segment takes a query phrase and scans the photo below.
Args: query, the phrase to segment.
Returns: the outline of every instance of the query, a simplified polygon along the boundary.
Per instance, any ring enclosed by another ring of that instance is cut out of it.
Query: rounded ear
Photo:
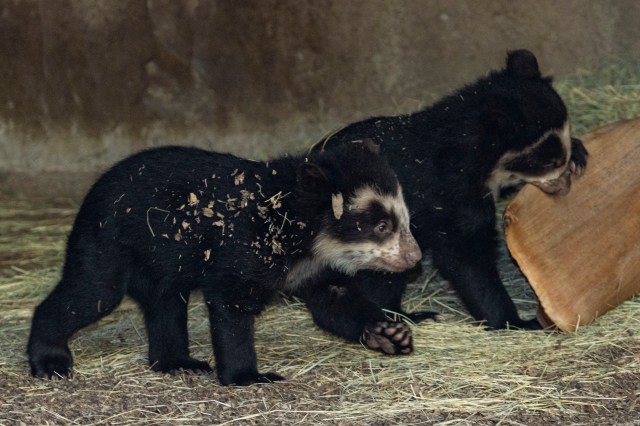
[[[535,78],[541,76],[539,69],[537,60],[533,53],[527,50],[522,49],[509,52],[507,59],[507,71],[513,75],[525,78]]]
[[[325,174],[319,166],[313,163],[305,162],[300,165],[297,172],[297,182],[299,189],[308,192],[320,192],[327,187],[328,180]]]

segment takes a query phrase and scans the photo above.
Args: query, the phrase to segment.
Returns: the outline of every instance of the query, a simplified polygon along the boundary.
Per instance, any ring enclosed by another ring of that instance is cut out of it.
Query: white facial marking
[[[398,222],[396,231],[385,242],[364,241],[345,243],[325,233],[320,234],[314,244],[314,255],[320,258],[328,256],[326,262],[336,269],[348,274],[355,274],[358,270],[367,269],[393,271],[397,269],[407,249],[406,245],[408,239],[414,240],[409,229],[410,217],[404,199],[401,187],[398,183],[395,194],[382,194],[377,189],[370,186],[359,188],[349,199],[347,205],[348,211],[365,210],[374,202],[378,202],[388,214],[397,218]]]
[[[389,240],[381,244],[371,241],[367,241],[346,243],[330,236],[326,234],[319,235],[314,244],[314,257],[323,260],[323,264],[330,266],[337,270],[349,275],[353,275],[363,269],[369,269],[383,271],[400,271],[400,269],[394,265],[402,254],[400,241],[401,237],[399,232],[395,232]]]
[[[571,153],[571,145],[570,126],[567,120],[562,127],[558,129],[552,129],[543,134],[537,141],[521,151],[508,151],[499,159],[491,175],[487,181],[487,186],[495,198],[497,198],[502,188],[515,185],[524,182],[546,182],[557,179],[562,175],[570,159]],[[505,169],[505,165],[516,158],[520,156],[529,154],[535,150],[551,135],[556,135],[560,140],[564,148],[566,155],[563,165],[542,176],[530,176]]]
[[[359,210],[366,209],[374,200],[382,205],[386,212],[395,213],[399,221],[398,226],[398,230],[405,230],[409,233],[410,216],[405,202],[400,184],[399,183],[395,194],[382,194],[376,189],[370,186],[365,186],[358,189],[349,199],[347,206],[348,210]]]
[[[348,242],[342,241],[325,231],[321,231],[314,240],[311,256],[293,265],[285,280],[285,286],[289,289],[295,288],[314,276],[323,268],[329,266],[348,275],[353,275],[363,269],[398,272],[403,270],[397,266],[402,263],[406,250],[407,240],[413,240],[409,229],[410,217],[399,184],[396,193],[392,195],[382,194],[376,189],[369,186],[365,186],[359,189],[350,197],[346,207],[347,211],[360,210],[366,209],[374,201],[379,202],[388,213],[394,212],[399,221],[397,230],[385,241],[381,243],[367,240],[356,242]],[[334,215],[338,220],[341,215],[336,215],[335,197],[332,204]]]

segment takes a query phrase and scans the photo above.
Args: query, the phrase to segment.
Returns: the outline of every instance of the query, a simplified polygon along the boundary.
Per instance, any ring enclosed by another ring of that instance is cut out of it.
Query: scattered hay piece
[[[281,243],[274,238],[271,243],[272,250],[274,254],[284,254],[285,252],[283,248],[282,247]]]
[[[150,212],[154,211],[158,211],[164,213],[165,213],[165,215],[163,221],[166,221],[170,213],[168,210],[161,209],[156,207],[149,207],[151,208],[147,209],[146,216],[147,225],[149,229],[152,236],[153,237],[155,237],[155,234],[151,225],[150,218]]]
[[[245,175],[244,172],[241,173],[235,176],[234,180],[234,184],[237,186],[243,184],[245,179]]]
[[[259,205],[257,206],[258,212],[258,216],[263,219],[265,219],[267,218],[268,208],[264,206]]]

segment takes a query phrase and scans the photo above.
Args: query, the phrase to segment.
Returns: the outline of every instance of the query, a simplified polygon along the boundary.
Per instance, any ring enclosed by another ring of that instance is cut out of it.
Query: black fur
[[[392,234],[378,235],[379,222],[394,223],[388,212],[377,212],[373,215],[345,210],[342,218],[337,218],[332,205],[332,194],[344,194],[345,198],[364,186],[375,187],[382,196],[397,194],[399,186],[396,176],[385,160],[371,150],[368,144],[346,144],[342,149],[300,157],[279,159],[269,163],[256,162],[193,148],[167,147],[144,151],[118,163],[95,183],[83,202],[67,242],[67,254],[61,281],[35,311],[28,346],[31,373],[38,378],[69,374],[72,364],[68,341],[75,332],[112,312],[127,294],[143,309],[149,341],[149,362],[154,370],[165,372],[181,369],[212,371],[208,363],[191,358],[188,351],[187,306],[191,290],[201,289],[208,308],[218,376],[222,383],[241,385],[282,380],[276,373],[258,373],[253,340],[253,321],[276,292],[286,287],[322,285],[322,270],[334,266],[341,254],[311,249],[319,236],[330,236],[339,242],[375,242]],[[420,259],[420,252],[411,236],[415,250],[406,255],[407,268]],[[343,222],[359,220],[360,230],[343,226]],[[315,260],[320,254],[329,259],[317,267]],[[289,282],[293,269],[300,279]],[[297,268],[301,264],[312,269]]]
[[[316,145],[314,150],[327,150],[353,139],[369,138],[379,145],[400,178],[412,216],[412,230],[422,249],[429,250],[439,273],[450,282],[474,318],[485,322],[489,328],[498,329],[507,327],[540,328],[536,320],[522,320],[500,279],[497,268],[497,241],[495,196],[530,182],[553,194],[567,193],[571,174],[580,173],[586,166],[587,153],[579,139],[568,140],[561,130],[568,119],[565,105],[552,87],[550,79],[540,75],[536,58],[531,52],[521,50],[509,53],[505,70],[493,72],[425,109],[409,115],[370,118],[347,126]],[[329,270],[327,279],[344,290],[340,292],[317,288],[303,288],[301,294],[319,326],[348,340],[356,340],[371,327],[371,321],[379,321],[384,315],[381,308],[402,312],[400,306],[404,275],[362,271],[353,279]],[[407,314],[412,320],[435,319],[435,313]],[[349,314],[356,299],[361,307],[358,317]]]

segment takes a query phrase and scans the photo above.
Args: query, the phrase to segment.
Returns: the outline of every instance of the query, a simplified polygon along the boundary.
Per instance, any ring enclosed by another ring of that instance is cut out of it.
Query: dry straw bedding
[[[632,299],[589,326],[572,333],[506,331],[488,332],[472,322],[447,284],[441,281],[428,263],[424,274],[410,286],[406,301],[407,309],[430,309],[445,313],[446,322],[414,326],[415,352],[409,356],[389,357],[339,340],[316,329],[301,303],[286,299],[269,308],[257,321],[256,346],[262,371],[276,371],[288,377],[287,382],[243,388],[220,387],[213,376],[188,374],[162,375],[149,371],[146,360],[146,340],[142,318],[133,303],[126,301],[114,314],[78,333],[71,345],[76,363],[72,380],[44,381],[30,378],[24,350],[33,307],[51,290],[60,274],[65,239],[79,205],[66,200],[33,200],[29,202],[1,201],[0,206],[0,424],[292,424],[296,423],[363,424],[640,424],[640,339],[640,299]],[[640,77],[638,64],[620,64],[558,81],[556,85],[569,106],[577,135],[603,123],[640,114]],[[191,350],[195,357],[212,361],[206,311],[197,296],[190,304]],[[521,311],[530,317],[535,313],[535,300],[519,272],[503,252],[501,272]]]

